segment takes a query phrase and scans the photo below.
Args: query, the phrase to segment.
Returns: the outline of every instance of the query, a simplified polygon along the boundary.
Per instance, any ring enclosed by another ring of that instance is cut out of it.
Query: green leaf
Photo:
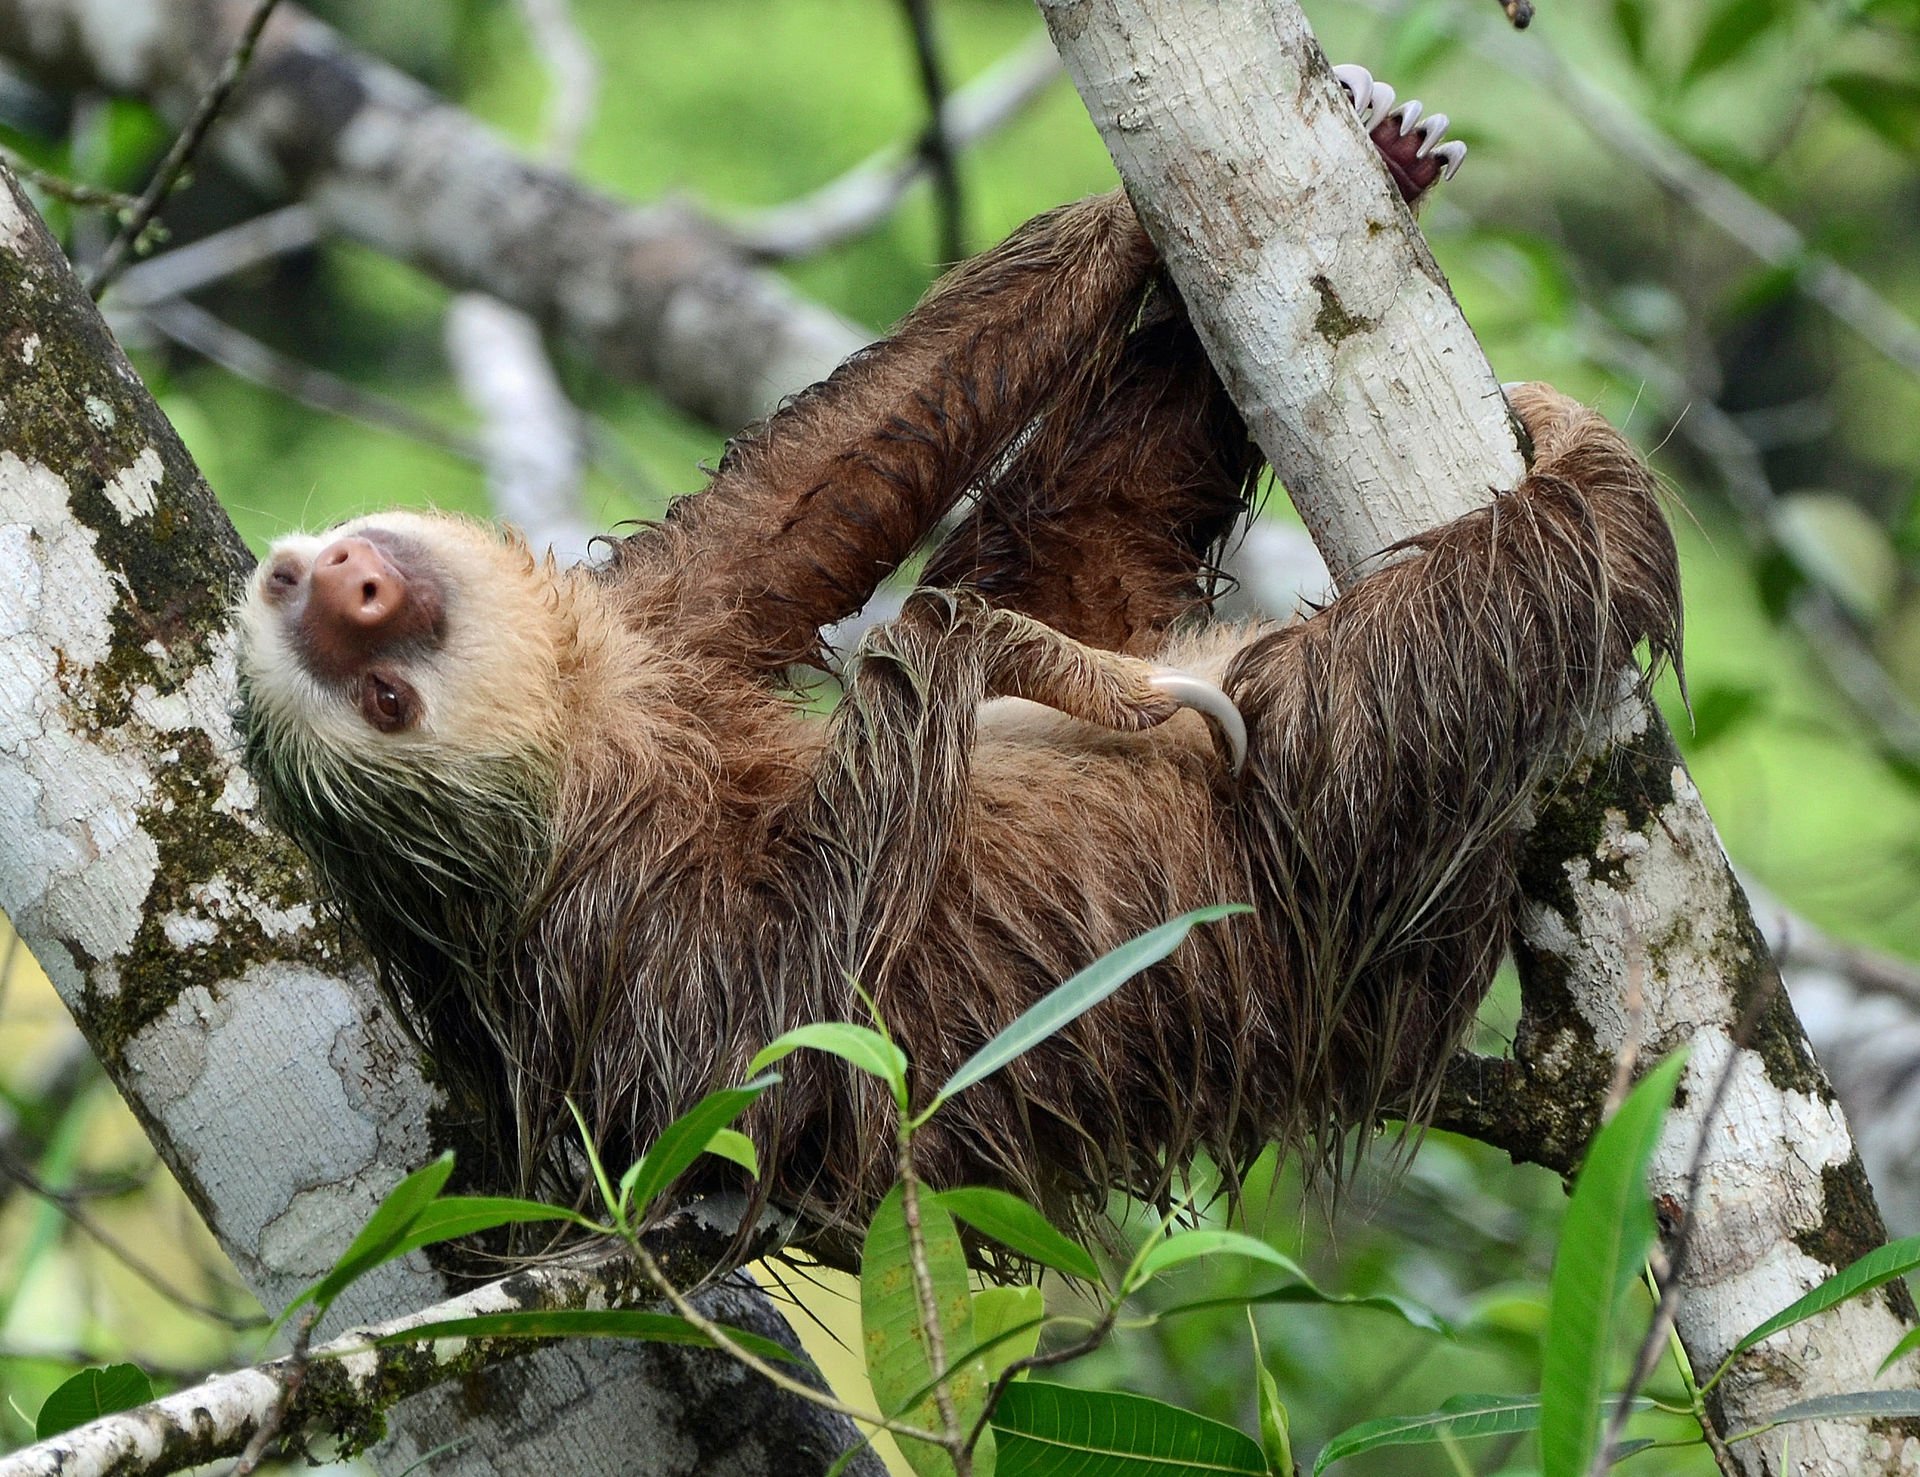
[[[771,1073],[739,1087],[720,1089],[710,1093],[666,1127],[646,1153],[627,1170],[620,1183],[617,1202],[623,1215],[642,1218],[662,1191],[674,1182],[702,1153],[707,1152],[716,1134],[730,1125],[755,1101],[781,1079]]]
[[[1321,1451],[1312,1470],[1315,1477],[1342,1459],[1387,1447],[1523,1433],[1540,1426],[1543,1411],[1539,1397],[1477,1394],[1452,1397],[1434,1411],[1420,1415],[1383,1418],[1360,1423],[1336,1435]],[[1654,1408],[1652,1400],[1637,1396],[1632,1403],[1636,1413]],[[1603,1404],[1609,1408],[1613,1402],[1607,1397]]]
[[[1585,1477],[1598,1436],[1599,1412],[1609,1362],[1614,1350],[1621,1295],[1643,1266],[1655,1232],[1645,1184],[1646,1171],[1686,1061],[1686,1053],[1677,1051],[1650,1071],[1595,1136],[1577,1178],[1567,1210],[1550,1283],[1549,1324],[1542,1360],[1541,1448],[1543,1477]]]
[[[866,1237],[861,1266],[862,1332],[867,1373],[882,1413],[928,1430],[941,1430],[941,1417],[933,1389],[935,1374],[912,1262],[902,1187],[896,1185],[875,1213]],[[984,1360],[958,1361],[973,1342],[974,1315],[963,1248],[950,1216],[928,1195],[919,1196],[921,1238],[944,1352],[950,1362],[945,1382],[960,1430],[969,1431],[984,1409],[991,1380]],[[952,1477],[954,1467],[944,1448],[902,1437],[897,1444],[919,1477]],[[994,1454],[985,1438],[975,1452],[975,1471],[985,1477],[993,1471]]]
[[[1126,1393],[1090,1390],[1035,1381],[1009,1384],[992,1419],[999,1445],[999,1477],[1053,1477],[1070,1472],[1075,1477],[1185,1477],[1207,1473],[1212,1477],[1266,1477],[1267,1467],[1261,1448],[1241,1431],[1162,1402]]]
[[[1250,1308],[1247,1313],[1257,1385],[1257,1399],[1262,1447],[1270,1472],[1292,1477],[1297,1471],[1291,1446],[1290,1419],[1275,1380],[1264,1361],[1253,1315]]]
[[[1190,911],[1114,949],[1054,989],[980,1048],[942,1087],[923,1119],[942,1103],[989,1076],[1107,998],[1136,975],[1173,953],[1195,925],[1253,911],[1246,904],[1222,904]]]
[[[1843,72],[1826,77],[1823,85],[1829,93],[1859,121],[1895,148],[1908,153],[1920,153],[1920,84],[1908,79],[1863,72]]]
[[[407,1176],[389,1192],[330,1271],[292,1300],[280,1316],[282,1320],[310,1299],[322,1315],[340,1294],[361,1276],[399,1255],[402,1242],[427,1205],[437,1198],[453,1170],[454,1158],[450,1150]]]
[[[993,1188],[969,1187],[940,1192],[932,1198],[955,1217],[1024,1258],[1094,1284],[1100,1280],[1099,1269],[1089,1253],[1051,1224],[1039,1211],[1017,1196]]]
[[[903,1051],[890,1039],[869,1027],[843,1022],[809,1024],[785,1033],[762,1049],[751,1061],[749,1071],[758,1072],[801,1048],[825,1051],[888,1083],[898,1103],[907,1104],[907,1060]]]
[[[151,1382],[145,1373],[132,1363],[120,1363],[80,1370],[53,1390],[41,1407],[35,1423],[35,1440],[44,1441],[100,1417],[145,1405],[155,1397]]]
[[[1920,1389],[1890,1389],[1888,1390],[1851,1392],[1817,1397],[1787,1406],[1769,1416],[1763,1424],[1770,1426],[1806,1420],[1861,1419],[1899,1419],[1920,1416]]]
[[[1044,1296],[1038,1288],[1027,1286],[989,1286],[973,1294],[973,1344],[960,1353],[949,1350],[950,1365],[959,1369],[977,1360],[985,1366],[991,1383],[1013,1362],[1035,1351],[1046,1320]],[[901,1400],[903,1408],[913,1408],[932,1392],[935,1383],[930,1377]]]
[[[1451,1338],[1455,1336],[1455,1329],[1432,1309],[1413,1300],[1390,1294],[1339,1294],[1327,1292],[1311,1281],[1299,1281],[1253,1294],[1213,1296],[1179,1303],[1158,1310],[1154,1317],[1161,1319],[1192,1312],[1247,1306],[1277,1304],[1310,1304],[1334,1307],[1350,1307],[1388,1313],[1418,1329]]]
[[[517,1310],[430,1322],[367,1340],[372,1348],[445,1339],[517,1338],[542,1339],[593,1337],[710,1346],[715,1342],[696,1325],[676,1315],[629,1309]],[[764,1360],[798,1363],[801,1357],[763,1335],[725,1325],[718,1325],[727,1338]]]
[[[590,1219],[569,1209],[532,1201],[503,1197],[444,1196],[425,1205],[391,1251],[394,1259],[420,1248],[510,1224],[565,1221],[594,1230],[603,1229]]]
[[[751,1140],[736,1130],[724,1128],[717,1131],[707,1145],[704,1152],[726,1159],[744,1169],[756,1180],[759,1176],[759,1166],[756,1148]]]
[[[1153,1245],[1141,1260],[1127,1290],[1131,1292],[1158,1274],[1197,1259],[1218,1254],[1234,1255],[1268,1263],[1304,1283],[1311,1282],[1305,1272],[1294,1260],[1257,1238],[1231,1230],[1202,1228],[1178,1233]]]
[[[1876,1375],[1884,1375],[1886,1371],[1920,1346],[1920,1328],[1911,1329],[1900,1339],[1882,1362],[1877,1371]]]
[[[1046,1316],[1045,1295],[1035,1286],[989,1286],[975,1293],[972,1299],[974,1348],[964,1357],[981,1359],[991,1380],[999,1377],[1012,1363],[1031,1356],[1036,1350]]]
[[[1878,1288],[1920,1267],[1920,1237],[1909,1237],[1888,1244],[1866,1254],[1822,1282],[1786,1308],[1763,1321],[1737,1342],[1729,1357],[1737,1356],[1774,1334],[1860,1294]]]
[[[1764,36],[1776,17],[1779,0],[1727,0],[1711,16],[1692,55],[1682,73],[1682,85],[1690,85],[1737,60]]]
[[[588,1160],[594,1180],[609,1213],[618,1217],[623,1198],[617,1194],[610,1180],[586,1119],[579,1107],[569,1095],[564,1101],[575,1122],[584,1152]]]

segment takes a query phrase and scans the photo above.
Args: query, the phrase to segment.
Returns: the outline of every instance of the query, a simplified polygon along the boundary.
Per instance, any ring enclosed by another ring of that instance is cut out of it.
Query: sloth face
[[[254,575],[240,609],[241,675],[250,726],[285,736],[317,758],[359,766],[444,769],[491,758],[552,753],[561,726],[559,665],[568,627],[552,568],[535,561],[519,541],[487,525],[447,516],[391,512],[351,521],[323,534],[295,534],[277,542]]]

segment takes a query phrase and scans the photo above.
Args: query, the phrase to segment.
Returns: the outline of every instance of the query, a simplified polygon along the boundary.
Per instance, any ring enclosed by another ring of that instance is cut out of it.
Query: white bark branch
[[[618,1248],[577,1261],[541,1264],[401,1316],[348,1329],[301,1360],[286,1357],[210,1377],[187,1389],[94,1421],[0,1457],[0,1477],[127,1477],[175,1471],[240,1454],[262,1429],[318,1447],[359,1449],[401,1399],[526,1358],[543,1343],[496,1337],[403,1341],[374,1348],[374,1341],[438,1323],[509,1312],[652,1307],[658,1296],[638,1266]],[[744,1367],[683,1348],[652,1345],[649,1387],[624,1391],[627,1398],[665,1398],[672,1392],[705,1386],[701,1399],[738,1399],[737,1388],[756,1381]],[[771,1339],[797,1353],[798,1341],[749,1280],[738,1273],[692,1299],[708,1319]],[[766,1471],[824,1470],[839,1455],[838,1432],[824,1422],[812,1432],[789,1432],[793,1444]],[[489,1448],[486,1465],[461,1470],[532,1470],[526,1443],[479,1426],[467,1433],[468,1444]],[[697,1213],[681,1218],[691,1236],[717,1250],[729,1245],[733,1230],[703,1223]],[[591,1345],[547,1340],[557,1348],[551,1359],[586,1363]],[[879,1477],[878,1462],[852,1467],[866,1477]],[[793,1371],[801,1379],[811,1377],[803,1361]]]
[[[1222,0],[1200,8],[1168,0],[1040,0],[1052,34],[1227,383],[1334,570],[1350,571],[1396,539],[1470,508],[1521,477],[1521,463],[1494,376],[1291,0]],[[1728,1114],[1707,1155],[1678,1326],[1696,1371],[1710,1372],[1743,1332],[1885,1236],[1841,1114],[1783,998],[1752,1047],[1736,1049],[1729,1034],[1771,963],[1705,811],[1656,715],[1631,701],[1618,712],[1615,749],[1545,809],[1531,846],[1522,953],[1532,984],[1521,1066],[1571,1119],[1567,1154],[1589,1133],[1626,1028],[1621,999],[1630,954],[1644,954],[1651,1051],[1693,1044],[1685,1092],[1652,1169],[1659,1202],[1678,1205],[1708,1086],[1738,1049]],[[1753,1425],[1793,1399],[1875,1385],[1875,1366],[1913,1318],[1903,1293],[1854,1301],[1737,1362],[1714,1405],[1725,1430]],[[1835,1477],[1899,1469],[1883,1438],[1857,1424],[1796,1425],[1793,1471]],[[1780,1471],[1779,1437],[1742,1443],[1739,1458],[1751,1473]]]

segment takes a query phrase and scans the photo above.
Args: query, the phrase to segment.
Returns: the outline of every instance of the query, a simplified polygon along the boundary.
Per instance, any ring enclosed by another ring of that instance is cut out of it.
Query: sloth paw
[[[1247,738],[1244,720],[1232,700],[1216,685],[1186,672],[1170,668],[1155,668],[1148,679],[1149,685],[1180,707],[1194,710],[1207,719],[1218,741],[1226,751],[1231,773],[1238,775],[1246,758]]]
[[[1348,93],[1363,126],[1369,129],[1371,141],[1384,160],[1405,202],[1414,206],[1436,182],[1453,177],[1467,153],[1464,142],[1442,141],[1449,121],[1445,113],[1425,114],[1422,104],[1413,98],[1396,106],[1394,90],[1355,64],[1336,65],[1334,73]]]

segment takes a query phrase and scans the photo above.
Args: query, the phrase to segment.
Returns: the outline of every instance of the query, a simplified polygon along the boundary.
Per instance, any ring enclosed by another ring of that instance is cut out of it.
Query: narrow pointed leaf
[[[1256,1388],[1262,1448],[1271,1472],[1293,1477],[1297,1470],[1291,1445],[1290,1419],[1275,1380],[1265,1363],[1258,1336],[1257,1326],[1250,1308],[1247,1313],[1256,1377]]]
[[[1889,1389],[1887,1390],[1850,1392],[1817,1397],[1789,1405],[1769,1416],[1764,1424],[1771,1426],[1797,1421],[1848,1419],[1906,1419],[1920,1416],[1920,1389]]]
[[[514,1310],[427,1323],[368,1340],[375,1347],[457,1338],[614,1338],[638,1341],[713,1346],[715,1342],[696,1325],[677,1315],[630,1309]],[[757,1333],[719,1324],[725,1337],[764,1360],[795,1363],[800,1357],[778,1343]]]
[[[749,1071],[758,1072],[800,1049],[819,1050],[835,1056],[888,1083],[898,1103],[907,1101],[907,1058],[899,1046],[872,1028],[846,1022],[829,1022],[806,1025],[785,1033],[762,1049],[751,1061]]]
[[[1569,1200],[1550,1284],[1548,1331],[1542,1361],[1541,1451],[1543,1477],[1585,1477],[1598,1438],[1600,1406],[1615,1345],[1622,1292],[1641,1270],[1655,1234],[1646,1187],[1646,1172],[1685,1062],[1685,1053],[1676,1053],[1657,1065],[1628,1095],[1612,1119],[1595,1134]]]
[[[35,1422],[35,1440],[44,1441],[96,1419],[147,1404],[155,1397],[151,1382],[143,1371],[129,1362],[79,1370],[53,1390],[42,1405]]]
[[[1312,1469],[1315,1477],[1340,1460],[1386,1447],[1434,1443],[1445,1437],[1456,1440],[1522,1433],[1539,1427],[1542,1403],[1538,1397],[1511,1395],[1462,1395],[1451,1398],[1435,1411],[1418,1415],[1383,1418],[1360,1423],[1336,1435],[1321,1451]],[[1653,1402],[1645,1397],[1636,1397],[1632,1407],[1637,1413],[1653,1409]],[[1608,1396],[1602,1404],[1611,1407],[1612,1399]]]
[[[1221,904],[1188,912],[1111,951],[1050,992],[987,1043],[957,1070],[936,1096],[934,1107],[986,1078],[1108,997],[1134,976],[1171,954],[1196,925],[1252,911],[1246,904]]]
[[[564,1221],[592,1229],[601,1229],[593,1221],[569,1209],[538,1202],[506,1197],[444,1196],[427,1204],[392,1249],[395,1258],[420,1248],[506,1225]]]
[[[1784,1309],[1762,1322],[1737,1343],[1732,1352],[1737,1355],[1780,1331],[1844,1301],[1895,1280],[1920,1267],[1920,1237],[1908,1237],[1879,1247],[1837,1272]]]
[[[1026,1259],[1096,1284],[1101,1278],[1091,1254],[1052,1225],[1037,1209],[1015,1195],[992,1188],[968,1187],[941,1192],[933,1198],[953,1216]]]
[[[335,1298],[362,1275],[400,1254],[398,1248],[417,1218],[439,1194],[452,1172],[454,1159],[450,1151],[405,1177],[387,1194],[331,1270],[292,1301],[281,1315],[282,1319],[309,1300],[324,1312]]]
[[[999,1446],[999,1477],[1048,1477],[1066,1472],[1081,1477],[1267,1477],[1267,1463],[1259,1445],[1241,1431],[1168,1404],[1137,1395],[1084,1389],[1036,1381],[1009,1384],[992,1419]]]
[[[1310,1281],[1304,1271],[1293,1259],[1257,1238],[1230,1230],[1201,1228],[1172,1235],[1151,1248],[1141,1262],[1135,1281],[1135,1287],[1171,1268],[1194,1260],[1219,1254],[1238,1256],[1268,1263],[1305,1283]]]
[[[902,1189],[897,1184],[875,1213],[865,1240],[861,1271],[862,1336],[868,1377],[882,1412],[928,1431],[942,1430],[942,1419],[933,1389],[936,1374],[913,1265]],[[990,1380],[984,1360],[959,1358],[974,1344],[974,1315],[963,1246],[948,1213],[923,1192],[919,1198],[921,1233],[947,1369],[945,1383],[960,1430],[969,1431],[985,1407]],[[897,1438],[902,1453],[919,1477],[951,1477],[955,1469],[945,1449],[926,1442]],[[986,1477],[994,1471],[992,1446],[985,1438],[975,1450],[975,1472]]]
[[[1905,1334],[1884,1359],[1876,1372],[1877,1375],[1884,1375],[1890,1368],[1916,1349],[1920,1347],[1920,1328],[1916,1328]]]
[[[620,1183],[619,1202],[634,1219],[642,1218],[661,1192],[674,1182],[710,1145],[716,1133],[726,1128],[780,1078],[770,1074],[738,1087],[712,1091],[664,1129],[652,1147],[627,1170]]]
[[[1158,1310],[1156,1317],[1162,1319],[1192,1312],[1265,1304],[1313,1304],[1334,1307],[1349,1307],[1387,1313],[1401,1319],[1413,1327],[1450,1338],[1455,1336],[1455,1329],[1434,1310],[1413,1300],[1392,1294],[1339,1294],[1327,1292],[1310,1281],[1298,1281],[1251,1294],[1210,1297],[1175,1304]]]

